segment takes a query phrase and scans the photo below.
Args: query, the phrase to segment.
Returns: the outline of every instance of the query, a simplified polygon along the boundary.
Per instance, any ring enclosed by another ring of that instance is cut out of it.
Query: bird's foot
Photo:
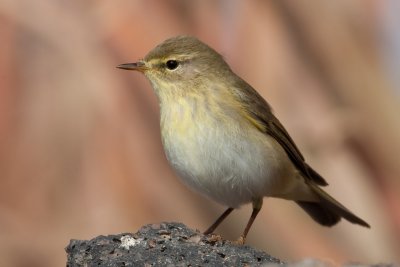
[[[222,239],[221,235],[212,233],[212,234],[207,235],[205,239],[208,243],[216,243],[222,240]]]
[[[244,245],[245,243],[245,237],[241,235],[237,240],[232,242],[233,244],[240,245]]]

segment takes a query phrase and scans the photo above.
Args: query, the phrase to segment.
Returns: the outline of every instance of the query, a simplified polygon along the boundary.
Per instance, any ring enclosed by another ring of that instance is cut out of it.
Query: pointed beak
[[[147,70],[148,69],[145,64],[144,62],[140,61],[139,62],[131,63],[121,64],[116,67],[118,68],[128,70],[133,70],[143,72]]]

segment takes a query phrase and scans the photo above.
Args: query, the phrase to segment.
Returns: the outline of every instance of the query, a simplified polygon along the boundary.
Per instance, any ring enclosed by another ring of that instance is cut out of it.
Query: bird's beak
[[[131,63],[121,64],[116,67],[118,68],[128,70],[133,70],[143,72],[147,70],[148,68],[143,61],[137,61],[139,62]]]

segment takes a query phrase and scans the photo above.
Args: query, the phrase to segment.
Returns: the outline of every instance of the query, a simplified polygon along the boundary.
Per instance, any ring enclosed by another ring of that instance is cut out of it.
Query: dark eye
[[[179,64],[178,61],[174,60],[169,60],[166,62],[166,66],[169,70],[173,70],[177,68]]]

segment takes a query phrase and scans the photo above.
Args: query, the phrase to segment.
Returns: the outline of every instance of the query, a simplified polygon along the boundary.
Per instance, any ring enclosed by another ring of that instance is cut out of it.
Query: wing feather
[[[306,163],[304,158],[300,151],[284,127],[277,118],[273,115],[272,110],[266,101],[249,85],[245,81],[238,77],[238,79],[233,87],[233,93],[244,106],[243,107],[247,114],[247,119],[251,121],[260,131],[273,137],[284,149],[293,163],[303,175],[304,178],[314,182],[319,185],[324,186],[329,184],[314,170]]]

